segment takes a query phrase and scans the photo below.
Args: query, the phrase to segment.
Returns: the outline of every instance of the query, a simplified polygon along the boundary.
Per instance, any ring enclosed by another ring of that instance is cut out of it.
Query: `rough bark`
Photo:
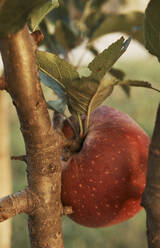
[[[0,222],[1,222],[14,216],[21,213],[31,213],[34,209],[36,205],[37,204],[33,204],[36,202],[35,196],[27,189],[26,190],[19,192],[16,193],[12,195],[10,195],[0,199]]]
[[[26,151],[28,185],[28,189],[35,195],[37,200],[35,209],[29,215],[29,229],[32,248],[59,248],[63,247],[61,217],[63,211],[60,198],[61,184],[61,167],[60,156],[63,143],[63,139],[58,132],[53,130],[47,109],[38,78],[38,72],[36,64],[35,51],[36,47],[33,39],[29,33],[26,25],[22,30],[7,37],[1,38],[0,43],[0,47],[5,70],[5,75],[7,83],[7,89],[11,96],[19,117],[21,128],[25,143]]]
[[[3,197],[11,193],[12,183],[11,170],[9,145],[9,128],[8,107],[8,103],[7,98],[5,92],[0,91],[0,139],[1,143],[0,148],[0,197]],[[8,220],[3,223],[0,224],[0,247],[3,248],[10,248],[11,246],[11,220]],[[0,79],[0,85],[2,81],[4,87],[4,80]]]
[[[145,190],[143,196],[142,200],[142,204],[144,207],[146,211],[147,219],[147,227],[148,247],[151,248],[160,248],[160,104],[158,109],[157,116],[157,117],[154,130],[150,147],[149,156],[148,167],[147,178],[147,182]]]

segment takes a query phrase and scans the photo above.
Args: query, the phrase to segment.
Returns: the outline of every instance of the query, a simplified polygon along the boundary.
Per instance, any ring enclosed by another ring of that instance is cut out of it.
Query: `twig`
[[[32,34],[31,32],[31,36],[32,36],[34,40],[37,45],[37,46],[43,41],[44,37],[43,33],[39,30],[34,31]]]
[[[25,162],[27,162],[26,159],[26,155],[23,155],[19,156],[11,156],[11,160],[17,160]]]
[[[63,215],[69,215],[73,213],[73,211],[72,207],[68,206],[64,206],[66,207],[63,207]]]
[[[32,210],[34,205],[32,200],[33,198],[28,189],[25,190],[11,195],[10,195],[0,199],[0,222],[1,222],[8,219],[21,213],[30,213]]]
[[[148,247],[151,248],[159,248],[160,246],[160,213],[159,209],[160,203],[160,104],[159,104],[156,121],[154,130],[150,147],[149,156],[148,166],[147,179],[146,187],[144,192],[142,200],[142,204],[144,207],[146,211],[147,217],[147,227]]]

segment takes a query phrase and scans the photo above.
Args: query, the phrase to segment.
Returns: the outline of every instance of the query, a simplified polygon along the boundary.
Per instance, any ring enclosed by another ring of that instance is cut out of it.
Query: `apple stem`
[[[60,113],[56,111],[54,111],[54,115],[52,124],[54,129],[60,128],[59,129],[61,130],[62,129],[62,125],[64,118],[65,118],[71,127],[73,131],[75,136],[78,138],[79,136],[79,134],[75,126],[72,122],[69,117],[64,114],[66,113]]]
[[[71,127],[75,135],[75,137],[78,137],[79,135],[77,130],[75,126],[69,118],[64,114],[64,116],[65,116],[67,121]]]

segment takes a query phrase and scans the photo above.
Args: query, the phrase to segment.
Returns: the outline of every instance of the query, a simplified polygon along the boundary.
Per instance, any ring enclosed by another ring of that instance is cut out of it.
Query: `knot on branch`
[[[63,213],[61,214],[65,215],[69,215],[73,213],[73,210],[71,206],[66,206],[64,207],[63,208]]]

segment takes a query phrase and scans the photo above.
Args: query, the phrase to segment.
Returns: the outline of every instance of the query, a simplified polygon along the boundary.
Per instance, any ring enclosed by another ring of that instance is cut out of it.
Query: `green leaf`
[[[149,3],[147,8],[145,12],[144,30],[145,44],[146,47],[152,55],[155,55],[159,60],[160,62],[160,1],[158,0],[151,0]]]
[[[66,108],[66,101],[64,99],[58,98],[58,99],[53,101],[52,99],[52,101],[48,101],[47,104],[48,108],[52,110],[55,110],[60,113],[64,113]]]
[[[108,74],[99,82],[95,81],[91,79],[90,78],[90,77],[86,78],[82,78],[73,82],[72,83],[72,87],[69,87],[67,90],[68,103],[71,113],[75,112],[76,113],[88,115],[89,118],[91,112],[101,104],[111,93],[113,89],[113,86],[117,83],[117,79],[109,74]]]
[[[79,66],[77,69],[77,71],[79,75],[80,78],[85,77],[89,77],[91,74],[91,72],[88,67],[84,66]]]
[[[106,18],[95,31],[92,36],[91,38],[91,42],[98,38],[99,38],[104,35],[107,34],[115,32],[121,32],[126,34],[130,36],[134,39],[138,40],[140,43],[144,44],[143,31],[143,27],[144,15],[142,12],[136,11],[131,12],[126,14],[120,14],[110,15],[106,17]]]
[[[49,1],[45,1],[39,8],[33,9],[33,10],[30,15],[30,19],[29,24],[31,30],[34,31],[37,29],[40,23],[49,12],[55,8],[56,8],[60,5],[59,4],[58,0],[47,0]]]
[[[114,85],[117,83],[117,79],[116,78],[111,76],[112,75],[107,74],[100,82],[98,86],[90,100],[89,105],[88,103],[87,114],[85,129],[88,130],[89,124],[89,122],[90,116],[93,110],[95,109],[112,93]]]
[[[62,46],[67,50],[69,50],[75,47],[75,37],[72,31],[67,26],[67,25],[60,20],[59,19],[56,23],[55,32],[55,38],[57,42],[58,43]]]
[[[94,81],[89,78],[82,77],[84,78],[73,80],[75,81],[71,81],[67,87],[66,90],[68,101],[69,110],[70,110],[72,114],[74,112],[80,114],[86,114],[90,100],[96,90],[98,86],[98,82]]]
[[[101,6],[103,3],[109,1],[107,0],[108,1],[104,0],[92,0],[92,6],[97,8],[101,7]]]
[[[125,76],[125,72],[121,70],[115,68],[111,68],[111,70],[109,72],[110,74],[120,80],[123,80]]]
[[[130,98],[131,91],[130,86],[126,85],[120,85],[120,86],[128,98],[129,96]]]
[[[124,38],[122,36],[119,40],[114,43],[111,44],[108,49],[106,49],[92,60],[88,67],[92,72],[91,76],[89,76],[95,80],[96,80],[100,81],[106,73],[107,72],[110,70],[113,65],[123,53],[124,53],[128,46],[130,41],[130,38],[128,39],[124,42]]]
[[[65,91],[63,87],[52,78],[48,76],[48,75],[41,71],[39,71],[39,76],[42,83],[54,91],[54,93],[56,93],[58,97],[63,98],[64,98],[65,94]]]
[[[0,3],[0,36],[5,36],[10,33],[13,33],[18,31],[24,26],[31,14],[35,9],[39,9],[40,7],[46,3],[46,0],[1,0]]]
[[[125,76],[125,72],[121,70],[113,68],[109,71],[110,74],[116,78],[117,78],[118,81],[120,81],[124,80]],[[130,86],[126,85],[120,85],[120,86],[124,92],[127,96],[128,97],[130,97]]]
[[[57,56],[57,55],[47,52],[40,51],[38,50],[36,54],[37,58],[37,63],[40,69],[44,72],[49,76],[56,80],[61,86],[65,88],[68,83],[69,82],[74,80],[79,77],[78,73],[74,67],[75,66],[73,66]]]

